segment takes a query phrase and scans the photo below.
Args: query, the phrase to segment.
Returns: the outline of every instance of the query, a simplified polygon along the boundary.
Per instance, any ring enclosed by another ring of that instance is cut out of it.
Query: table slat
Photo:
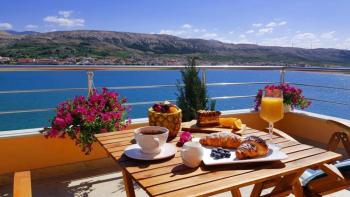
[[[124,134],[117,134],[113,135],[105,136],[98,137],[98,138],[99,141],[103,141],[113,139],[117,139],[123,137],[123,138],[126,137],[134,137],[134,133],[126,133]]]
[[[171,172],[168,176],[173,178],[177,178],[182,176],[180,175],[172,175],[177,171],[185,170],[188,171],[193,171],[194,174],[195,172],[199,170],[194,171],[191,169],[183,165],[182,164],[182,160],[179,160],[179,163],[175,164],[175,165],[158,168],[150,170],[143,171],[139,172],[133,173],[133,177],[138,180],[157,176],[169,173],[170,172]],[[290,142],[286,143],[283,143],[279,144],[282,148],[287,147],[289,147],[293,145],[298,145],[298,143],[296,142]],[[199,168],[199,169],[202,173],[203,171]],[[179,174],[181,173],[176,173]]]
[[[125,162],[121,161],[122,160],[121,158],[119,163],[122,167],[126,167],[130,173],[133,173],[146,170],[153,169],[165,166],[169,166],[169,163],[176,164],[176,162],[172,160],[177,160],[178,163],[182,163],[182,161],[180,157],[176,155],[180,155],[180,153],[178,151],[175,155],[175,157],[169,160],[163,161],[155,161],[155,162],[131,160],[126,157],[125,156],[126,160]],[[144,167],[147,166],[147,169]],[[279,139],[281,138],[277,138],[275,139]]]
[[[319,154],[290,162],[285,164],[285,167],[279,170],[273,169],[263,169],[255,171],[254,173],[244,174],[214,181],[204,184],[197,184],[183,189],[157,195],[158,196],[170,197],[187,196],[203,196],[212,195],[223,192],[228,191],[235,187],[241,187],[270,179],[276,176],[286,175],[292,173],[298,169],[306,168],[311,165],[314,165],[319,163],[328,162],[341,157],[342,156],[338,154],[333,152],[323,152]],[[148,187],[148,191],[153,195],[153,190]],[[156,193],[160,192],[154,191]]]
[[[104,133],[94,134],[94,135],[96,138],[108,136],[117,135],[122,135],[127,133],[131,133],[135,130],[132,129],[128,130],[116,131]]]
[[[271,167],[276,166],[278,168],[284,165],[283,163],[290,162],[304,157],[304,155],[297,152],[288,155],[289,157],[281,162],[276,162],[264,164],[265,163],[257,164],[244,164],[244,166],[241,164],[233,165],[221,166],[219,171],[217,168],[211,168],[214,170],[202,170],[201,168],[197,168],[198,176],[190,176],[194,173],[187,173],[178,172],[165,175],[142,180],[139,181],[140,184],[145,187],[149,187],[148,189],[150,192],[154,187],[155,195],[158,192],[167,192],[176,188],[181,188],[190,185],[194,185],[202,183],[208,182],[219,179],[224,179],[224,178],[255,171],[257,169],[262,169]],[[313,151],[307,151],[308,156],[321,153],[326,151],[319,149],[313,149]],[[165,180],[166,181],[169,182],[161,185],[157,185],[164,182]],[[174,177],[179,178],[179,180],[174,180],[173,181]],[[156,185],[157,186],[151,187],[148,186]],[[304,148],[299,151],[305,150]]]

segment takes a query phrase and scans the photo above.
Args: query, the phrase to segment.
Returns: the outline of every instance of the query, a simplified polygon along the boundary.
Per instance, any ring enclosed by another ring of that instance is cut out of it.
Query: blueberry
[[[231,154],[230,151],[222,148],[213,148],[211,151],[210,157],[214,158],[216,160],[226,158],[230,158]]]
[[[213,158],[216,160],[221,159],[223,158],[221,156],[217,156]]]

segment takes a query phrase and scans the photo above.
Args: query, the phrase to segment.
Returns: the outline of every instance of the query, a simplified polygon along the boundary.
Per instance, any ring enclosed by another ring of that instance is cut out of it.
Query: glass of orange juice
[[[281,90],[277,89],[266,89],[268,90],[264,90],[262,97],[261,103],[260,116],[261,118],[269,123],[269,132],[271,145],[275,145],[272,142],[273,127],[274,123],[282,119],[284,115],[283,93]],[[278,147],[277,144],[276,147]]]

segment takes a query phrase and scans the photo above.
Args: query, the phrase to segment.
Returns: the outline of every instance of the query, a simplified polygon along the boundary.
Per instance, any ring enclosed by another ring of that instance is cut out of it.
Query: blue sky
[[[350,27],[349,23],[350,15],[350,0],[344,0],[331,1],[327,0],[292,0],[288,1],[274,0],[152,0],[127,0],[123,1],[113,0],[1,0],[0,13],[0,30],[6,30],[10,29],[20,31],[28,30],[44,32],[62,30],[89,29],[148,33],[164,33],[186,38],[194,38],[213,39],[231,43],[251,43],[263,45],[288,46],[294,46],[308,48],[318,48],[316,47],[350,49]]]

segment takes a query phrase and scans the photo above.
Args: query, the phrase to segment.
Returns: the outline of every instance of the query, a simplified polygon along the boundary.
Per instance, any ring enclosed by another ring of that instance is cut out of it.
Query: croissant
[[[216,133],[213,133],[203,138],[201,138],[199,142],[203,145],[216,147],[229,148],[227,149],[237,148],[241,143],[241,137],[235,134],[228,132],[220,132]]]
[[[237,148],[236,153],[236,158],[239,159],[255,158],[260,156],[264,156],[267,155],[268,151],[268,147],[265,141],[259,137],[255,136],[249,136],[243,140],[241,145]]]

